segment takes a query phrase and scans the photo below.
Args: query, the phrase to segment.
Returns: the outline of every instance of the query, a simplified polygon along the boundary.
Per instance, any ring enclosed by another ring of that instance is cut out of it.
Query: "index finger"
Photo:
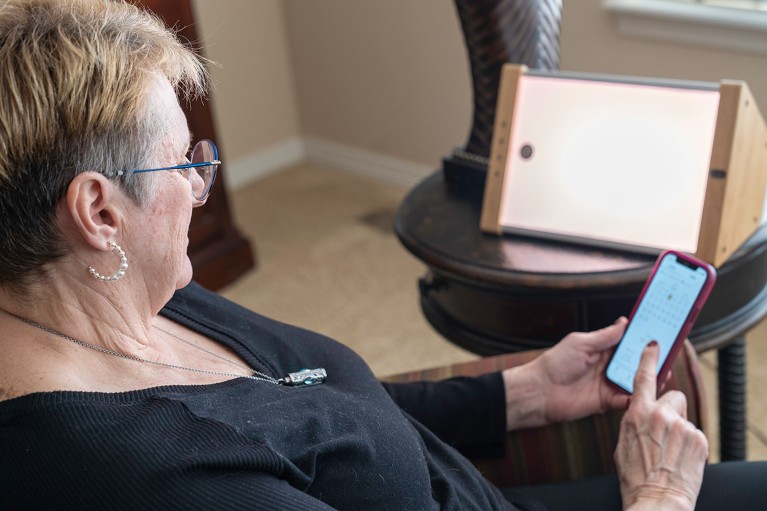
[[[633,393],[635,398],[651,401],[655,401],[657,394],[657,382],[656,371],[658,359],[659,349],[657,342],[653,341],[646,346],[643,350],[638,368],[634,378]]]

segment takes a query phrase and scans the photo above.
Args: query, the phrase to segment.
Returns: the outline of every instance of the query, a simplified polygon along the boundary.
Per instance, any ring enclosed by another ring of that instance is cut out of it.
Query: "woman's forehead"
[[[148,107],[158,113],[166,121],[168,132],[165,133],[166,139],[163,143],[163,147],[176,152],[185,153],[190,143],[191,135],[188,128],[186,118],[181,108],[175,92],[167,78],[158,74],[156,79],[153,81],[149,91],[149,103]]]

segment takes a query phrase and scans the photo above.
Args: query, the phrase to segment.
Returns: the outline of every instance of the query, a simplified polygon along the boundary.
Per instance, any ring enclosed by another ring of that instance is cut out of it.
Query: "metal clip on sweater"
[[[308,386],[321,384],[325,382],[327,378],[327,371],[323,368],[318,368],[314,369],[303,369],[297,372],[289,373],[284,377],[278,380],[278,384],[289,386]]]

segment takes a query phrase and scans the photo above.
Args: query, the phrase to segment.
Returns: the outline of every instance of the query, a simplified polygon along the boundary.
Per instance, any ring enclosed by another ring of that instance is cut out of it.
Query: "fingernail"
[[[653,347],[653,348],[658,346],[658,342],[654,340],[647,344],[648,347]]]

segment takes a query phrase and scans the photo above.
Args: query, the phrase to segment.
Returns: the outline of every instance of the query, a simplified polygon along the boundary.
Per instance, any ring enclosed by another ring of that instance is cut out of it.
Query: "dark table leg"
[[[720,420],[720,451],[721,461],[745,460],[746,454],[746,419],[745,340],[744,336],[739,336],[730,344],[718,351],[719,410]]]

